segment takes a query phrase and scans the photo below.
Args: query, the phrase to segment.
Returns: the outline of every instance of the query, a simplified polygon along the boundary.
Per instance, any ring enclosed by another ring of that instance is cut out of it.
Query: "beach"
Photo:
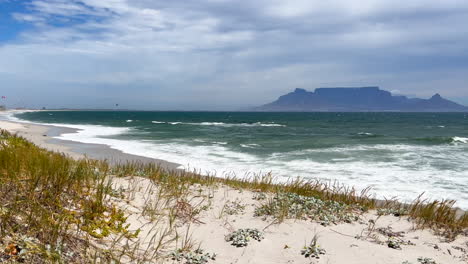
[[[309,219],[284,219],[280,221],[267,215],[259,216],[257,209],[276,196],[272,193],[262,193],[220,184],[208,186],[196,184],[189,187],[184,200],[189,211],[198,210],[196,215],[191,214],[180,216],[183,220],[177,224],[175,228],[181,237],[189,237],[190,241],[175,240],[164,245],[166,254],[190,242],[195,249],[200,248],[209,254],[217,254],[214,258],[201,263],[367,263],[466,263],[468,259],[468,238],[466,233],[449,240],[429,229],[418,229],[414,221],[405,216],[383,215],[374,210],[357,213],[354,221],[338,221],[331,223]],[[123,177],[112,177],[112,188],[120,193],[108,201],[124,211],[131,231],[141,230],[132,238],[117,240],[119,245],[132,247],[136,256],[147,254],[153,250],[155,242],[167,225],[166,220],[159,219],[157,215],[148,213],[150,204],[154,210],[168,211],[164,205],[155,203],[162,191],[162,186],[147,178],[134,175],[127,175]],[[118,164],[127,161],[155,162],[167,169],[177,169],[177,164],[126,154],[103,145],[69,142],[52,138],[62,133],[72,132],[66,128],[62,128],[5,121],[0,121],[0,128],[22,136],[40,147],[53,151],[64,153],[76,159],[84,158],[108,160]],[[249,240],[247,246],[235,246],[233,241],[226,241],[230,233],[244,228],[255,229],[262,233],[262,238]],[[95,245],[104,249],[115,241],[115,236],[92,240]],[[300,252],[315,240],[314,248],[325,249],[314,255],[306,257]],[[186,263],[183,256],[178,262],[176,257],[169,257],[160,263]],[[136,263],[138,261],[123,258],[121,262]],[[181,201],[165,205],[180,206]],[[424,258],[431,259],[436,262],[422,262]]]
[[[0,127],[17,134],[25,138],[35,144],[49,150],[64,153],[74,158],[82,158],[86,157],[91,159],[106,160],[112,163],[129,162],[136,161],[146,163],[155,163],[162,167],[172,170],[177,168],[178,164],[173,163],[166,161],[128,154],[118,150],[113,149],[103,144],[84,144],[79,142],[55,139],[55,137],[65,133],[75,133],[76,129],[64,127],[51,126],[5,121],[0,121]]]

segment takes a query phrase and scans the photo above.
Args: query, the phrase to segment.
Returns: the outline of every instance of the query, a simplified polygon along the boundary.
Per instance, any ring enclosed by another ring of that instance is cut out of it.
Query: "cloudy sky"
[[[398,93],[426,98],[437,92],[448,98],[468,105],[468,1],[464,0],[328,0],[170,0],[0,0],[0,92],[11,106],[48,107],[110,107],[117,103],[126,108],[153,109],[201,109],[205,110],[236,109],[267,103],[299,86],[311,90],[318,87],[378,85],[383,89]]]

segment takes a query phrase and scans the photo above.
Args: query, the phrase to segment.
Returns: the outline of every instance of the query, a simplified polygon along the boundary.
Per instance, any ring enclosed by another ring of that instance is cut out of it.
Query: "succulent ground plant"
[[[273,199],[270,199],[255,209],[254,216],[271,216],[282,219],[286,218],[299,219],[308,219],[313,220],[325,225],[335,224],[341,222],[352,222],[358,220],[358,216],[350,206],[334,201],[325,201],[312,197],[308,197],[290,193],[281,193],[276,195]]]
[[[423,264],[436,264],[438,263],[433,260],[434,259],[424,257],[420,257],[417,259],[418,263]],[[404,262],[401,263],[403,264],[413,264],[413,263],[408,261],[404,261]]]
[[[397,249],[401,250],[402,249],[401,246],[401,242],[397,239],[393,237],[390,237],[387,242],[388,247],[390,248]]]
[[[325,249],[321,248],[317,243],[317,236],[314,237],[314,238],[308,246],[304,246],[304,247],[301,251],[301,255],[305,255],[303,256],[307,258],[312,258],[319,259],[320,257],[320,255],[324,255],[326,253]]]
[[[408,215],[408,213],[409,213],[407,209],[402,207],[396,208],[388,207],[390,208],[378,208],[377,211],[377,215],[381,216],[382,215],[392,215],[398,217]]]
[[[216,258],[216,254],[214,254],[204,253],[204,249],[198,249],[194,251],[184,251],[180,249],[178,249],[169,255],[171,259],[184,264],[205,264],[209,262],[210,260],[214,261]]]
[[[430,258],[423,257],[419,257],[418,260],[419,263],[424,264],[437,264],[436,261]]]
[[[389,237],[387,241],[387,244],[389,248],[397,249],[401,249],[401,245],[415,245],[414,243],[408,240],[406,240],[406,241],[400,238],[396,237]]]
[[[260,200],[265,200],[267,197],[265,193],[261,192],[258,192],[254,194],[252,198],[253,200],[262,201]]]
[[[236,199],[235,201],[230,201],[226,203],[223,209],[226,214],[231,215],[237,215],[242,213],[245,211],[246,205],[241,203],[242,202]]]
[[[231,242],[231,245],[238,247],[246,247],[251,239],[259,241],[263,240],[264,237],[262,232],[257,229],[253,229],[247,228],[245,229],[239,229],[226,236],[226,240],[227,242]]]

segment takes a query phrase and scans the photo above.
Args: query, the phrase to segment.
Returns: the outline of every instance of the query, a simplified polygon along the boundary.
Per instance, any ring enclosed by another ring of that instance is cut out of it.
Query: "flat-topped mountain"
[[[295,91],[279,97],[276,101],[253,109],[259,111],[299,111],[303,112],[312,111],[397,111],[420,112],[468,112],[468,107],[464,106],[443,98],[437,93],[429,99],[409,98],[405,96],[393,96],[389,91],[382,90],[377,87],[341,87],[337,88],[317,88],[313,93],[297,87]]]

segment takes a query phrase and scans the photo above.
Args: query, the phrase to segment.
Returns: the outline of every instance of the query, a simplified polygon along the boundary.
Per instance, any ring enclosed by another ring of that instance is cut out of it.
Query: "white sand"
[[[215,263],[342,263],[350,264],[399,263],[406,261],[418,264],[417,257],[433,258],[437,263],[467,263],[468,238],[461,236],[451,243],[445,242],[443,238],[435,236],[430,230],[414,230],[414,224],[404,217],[385,216],[378,218],[375,212],[365,213],[358,223],[325,226],[310,221],[300,220],[288,220],[280,224],[271,224],[271,219],[266,221],[253,216],[254,207],[261,202],[252,199],[255,193],[248,191],[240,191],[227,187],[220,187],[212,190],[198,186],[193,188],[198,197],[192,203],[196,203],[204,197],[204,204],[209,205],[209,209],[202,212],[195,222],[190,224],[190,232],[194,241],[207,252],[218,254]],[[143,207],[151,200],[155,201],[158,187],[152,184],[150,180],[137,177],[118,178],[114,182],[114,188],[123,188],[127,190],[125,201],[115,200],[121,208],[125,208],[130,217],[128,219],[132,230],[143,229],[138,238],[140,242],[149,241],[160,229],[154,226],[154,221],[142,215]],[[225,241],[225,236],[239,228],[256,228],[265,232],[265,239],[259,242],[251,241],[247,247],[237,248]],[[401,250],[389,248],[386,242],[389,238],[376,232],[367,233],[368,223],[371,219],[376,221],[376,227],[391,227],[394,232],[404,231],[403,241],[409,240],[416,245],[403,245]],[[319,235],[318,244],[326,250],[326,254],[317,259],[311,261],[300,254],[301,249],[312,240],[315,234]],[[226,202],[236,200],[246,205],[245,211],[238,215],[229,215],[222,212]],[[180,233],[185,234],[188,224],[179,227]],[[145,250],[148,245],[143,243],[141,249]]]
[[[4,129],[14,134],[16,134],[25,138],[40,147],[53,151],[64,153],[74,158],[80,158],[85,157],[78,153],[72,151],[67,147],[62,145],[49,143],[48,140],[50,139],[47,135],[47,131],[49,131],[50,127],[26,123],[20,123],[9,121],[0,121],[0,129]]]
[[[11,122],[7,121],[0,121],[0,128],[3,129],[7,130],[14,133],[25,128],[24,127],[22,124],[18,123]]]

